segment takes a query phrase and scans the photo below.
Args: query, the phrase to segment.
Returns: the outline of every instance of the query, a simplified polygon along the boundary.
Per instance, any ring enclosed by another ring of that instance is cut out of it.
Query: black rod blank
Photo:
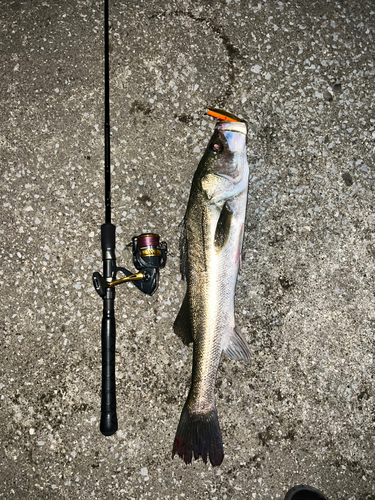
[[[105,134],[105,220],[106,224],[111,224],[111,194],[110,161],[110,109],[109,86],[109,13],[108,0],[105,0],[104,5],[104,19],[105,57]]]
[[[110,151],[109,86],[109,31],[108,0],[104,0],[105,65],[105,223],[101,227],[101,240],[103,259],[103,277],[105,285],[105,291],[103,297],[102,338],[102,386],[100,431],[107,437],[115,433],[118,427],[116,409],[115,357],[116,328],[114,311],[115,289],[108,286],[113,279],[116,273],[115,240],[115,227],[111,222],[111,206]]]

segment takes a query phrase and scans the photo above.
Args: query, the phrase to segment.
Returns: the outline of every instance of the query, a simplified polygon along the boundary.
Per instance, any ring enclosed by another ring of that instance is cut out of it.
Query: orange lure
[[[242,122],[244,120],[242,120],[236,116],[226,111],[218,109],[212,108],[208,108],[207,115],[218,119],[222,121]]]

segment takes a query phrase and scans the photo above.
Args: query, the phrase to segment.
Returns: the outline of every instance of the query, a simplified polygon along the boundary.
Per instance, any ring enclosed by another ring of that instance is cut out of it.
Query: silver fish
[[[213,466],[221,465],[224,455],[221,434],[217,414],[214,391],[216,375],[221,356],[223,350],[230,358],[250,362],[250,352],[245,340],[235,328],[234,309],[235,288],[241,257],[247,199],[249,169],[247,161],[246,148],[247,125],[235,116],[220,110],[221,116],[193,178],[188,206],[182,226],[181,244],[181,271],[187,282],[187,292],[174,324],[174,331],[186,345],[193,342],[193,362],[191,387],[180,418],[173,447],[173,457],[176,453],[187,463],[191,463],[193,454],[196,460],[200,455],[206,464],[208,456]]]

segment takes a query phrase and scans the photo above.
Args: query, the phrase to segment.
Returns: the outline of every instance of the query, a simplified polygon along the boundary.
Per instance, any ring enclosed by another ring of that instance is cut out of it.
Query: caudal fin
[[[224,455],[221,434],[218,420],[216,406],[211,412],[203,414],[190,414],[185,405],[180,418],[174,442],[172,458],[177,454],[184,460],[186,464],[191,463],[193,455],[196,460],[200,455],[206,464],[208,456],[212,466],[218,466],[222,463]]]

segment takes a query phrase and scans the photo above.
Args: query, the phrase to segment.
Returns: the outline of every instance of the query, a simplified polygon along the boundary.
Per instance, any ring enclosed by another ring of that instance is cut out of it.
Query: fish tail
[[[218,419],[216,406],[210,412],[204,413],[190,413],[185,403],[181,415],[174,442],[172,458],[177,454],[184,460],[186,464],[191,463],[193,455],[196,461],[200,455],[206,464],[208,456],[212,466],[218,466],[222,463],[224,456],[222,440]]]

